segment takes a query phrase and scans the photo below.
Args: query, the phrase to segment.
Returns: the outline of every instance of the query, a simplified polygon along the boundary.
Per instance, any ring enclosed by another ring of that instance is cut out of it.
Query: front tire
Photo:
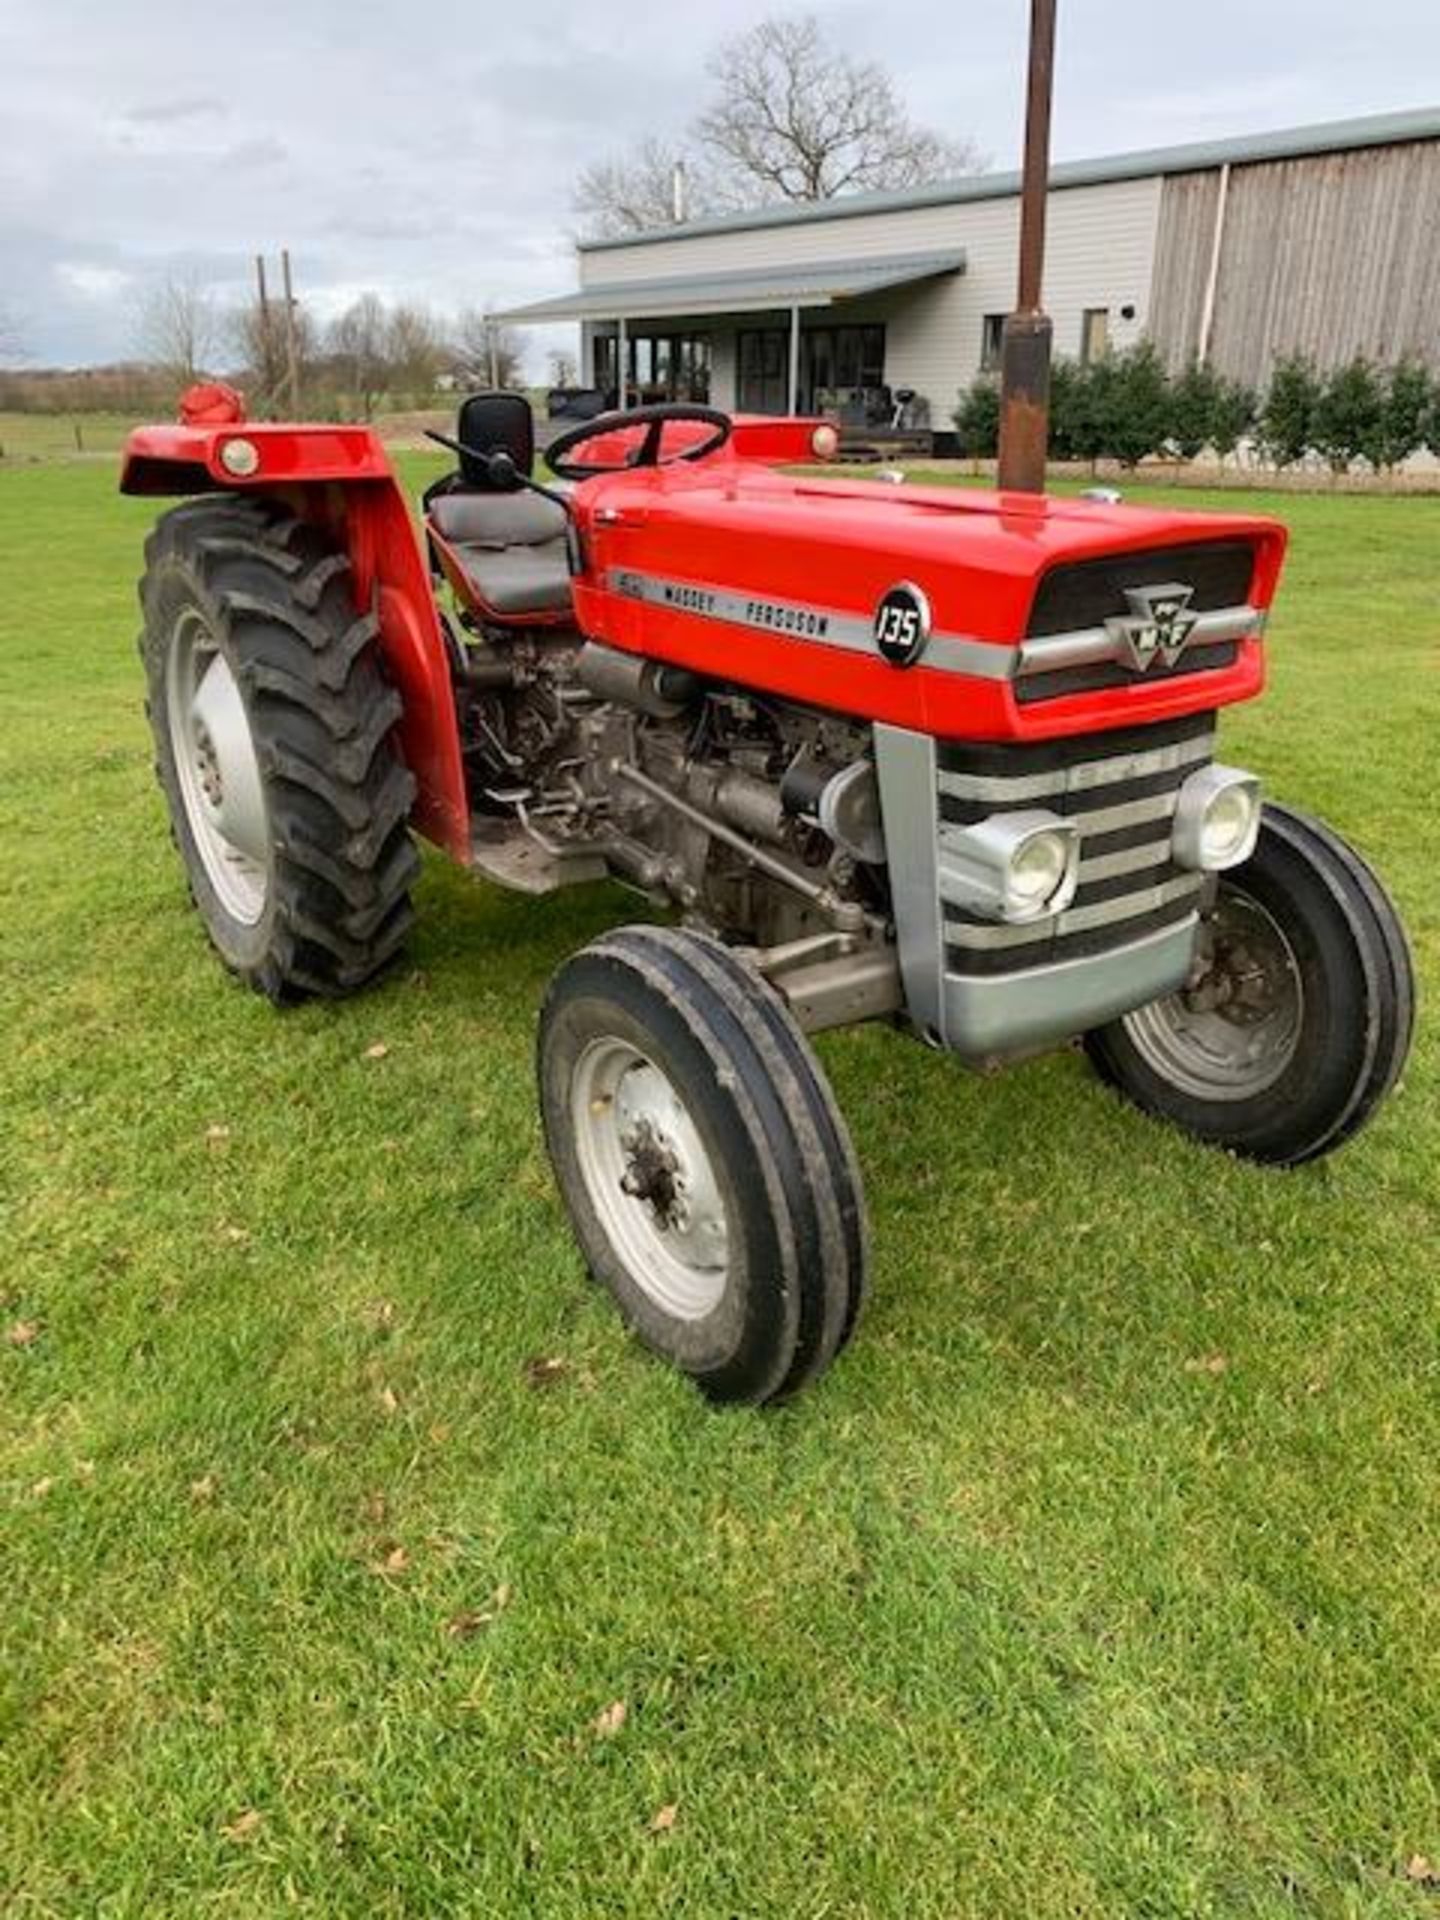
[[[319,531],[263,497],[222,497],[190,501],[163,516],[149,539],[140,594],[145,623],[140,642],[159,779],[194,903],[220,956],[238,977],[276,1002],[353,992],[378,974],[399,950],[413,920],[408,893],[419,864],[406,824],[416,785],[394,744],[401,699],[381,674],[375,615],[356,611],[348,558]]]
[[[542,1011],[537,1054],[543,1121],[555,1174],[586,1261],[644,1344],[690,1376],[713,1401],[762,1403],[795,1393],[827,1368],[852,1332],[863,1297],[866,1244],[859,1175],[847,1133],[812,1051],[774,991],[721,944],[697,933],[633,926],[606,936],[568,960],[553,979]]]
[[[1258,1161],[1293,1166],[1334,1150],[1362,1127],[1397,1081],[1411,1046],[1416,1001],[1413,966],[1402,923],[1380,881],[1354,849],[1324,824],[1287,808],[1267,803],[1256,850],[1243,865],[1219,876],[1215,898],[1202,926],[1202,967],[1187,988],[1125,1015],[1085,1037],[1086,1052],[1101,1077],[1144,1110],[1177,1125],[1197,1138]]]

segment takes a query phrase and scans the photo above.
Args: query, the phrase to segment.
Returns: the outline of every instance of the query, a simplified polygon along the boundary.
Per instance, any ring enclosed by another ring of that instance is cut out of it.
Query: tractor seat
[[[571,608],[571,586],[564,511],[551,501],[530,492],[506,493],[459,490],[436,495],[429,501],[429,519],[434,530],[451,550],[477,600],[485,609],[502,618],[566,612]]]

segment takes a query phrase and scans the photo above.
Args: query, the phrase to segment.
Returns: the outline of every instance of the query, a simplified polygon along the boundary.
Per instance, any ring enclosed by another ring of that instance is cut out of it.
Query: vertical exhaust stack
[[[1056,0],[1032,0],[1025,144],[1022,182],[1017,307],[1006,319],[1003,330],[998,485],[1004,490],[1044,493],[1048,439],[1052,324],[1041,305],[1048,188],[1051,103],[1053,88]]]

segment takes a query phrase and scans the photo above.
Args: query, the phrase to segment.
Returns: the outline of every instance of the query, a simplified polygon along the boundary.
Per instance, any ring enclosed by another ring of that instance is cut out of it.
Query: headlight
[[[827,422],[814,427],[811,437],[811,448],[816,457],[823,461],[831,460],[836,456],[839,446],[839,435],[836,427]]]
[[[1243,771],[1213,764],[1194,772],[1180,787],[1174,823],[1172,849],[1177,864],[1197,871],[1220,871],[1244,863],[1254,850],[1261,821],[1261,795],[1259,779]]]
[[[947,827],[941,840],[940,891],[946,900],[987,919],[1023,925],[1061,912],[1074,895],[1078,875],[1079,831],[1075,824],[1038,809],[994,816],[963,828]]]
[[[260,464],[260,455],[258,447],[252,440],[242,437],[235,437],[225,441],[220,447],[218,456],[220,465],[230,474],[239,478],[248,478],[256,473]]]

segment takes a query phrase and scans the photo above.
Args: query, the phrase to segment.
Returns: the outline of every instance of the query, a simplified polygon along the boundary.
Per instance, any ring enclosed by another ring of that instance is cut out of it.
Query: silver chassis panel
[[[947,1046],[972,1064],[983,1065],[1050,1047],[1178,989],[1189,977],[1199,916],[1193,913],[1177,924],[1100,955],[1064,960],[1018,973],[984,977],[948,975],[943,978],[943,1027]]]
[[[940,892],[940,831],[935,743],[931,736],[881,723],[874,727],[875,752],[906,1014],[922,1035],[976,1065],[991,1065],[1057,1044],[1176,989],[1189,977],[1198,925],[1198,912],[1161,931],[1127,942],[1117,927],[1117,945],[1101,954],[1063,959],[1013,974],[981,976],[948,973]]]

